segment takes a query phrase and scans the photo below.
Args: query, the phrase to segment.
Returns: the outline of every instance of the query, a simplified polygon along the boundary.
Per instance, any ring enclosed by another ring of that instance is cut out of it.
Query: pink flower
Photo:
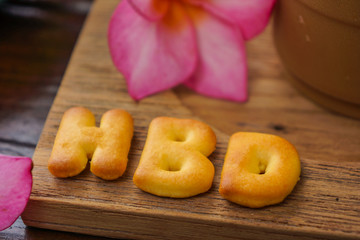
[[[110,22],[108,36],[110,50],[114,64],[125,77],[130,95],[137,100],[160,91],[171,88],[181,83],[201,94],[213,97],[237,101],[245,101],[247,97],[247,69],[244,42],[258,34],[263,30],[268,22],[275,0],[123,0],[118,6],[113,15]]]
[[[20,215],[24,210],[29,198],[31,192],[32,186],[32,177],[31,173],[32,165],[32,159],[25,157],[14,157],[2,155],[0,153],[0,231],[4,230],[13,224],[13,223]]]

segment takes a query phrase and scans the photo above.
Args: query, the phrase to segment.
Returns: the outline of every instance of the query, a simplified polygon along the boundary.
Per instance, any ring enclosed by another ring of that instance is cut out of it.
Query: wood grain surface
[[[106,36],[108,21],[119,0],[97,1],[94,4],[81,34],[58,92],[50,111],[34,155],[34,185],[30,201],[22,217],[26,225],[43,228],[117,238],[166,239],[351,239],[360,239],[360,122],[327,112],[301,96],[286,80],[286,76],[273,45],[271,25],[258,37],[247,44],[249,68],[249,102],[241,104],[203,97],[181,86],[136,102],[129,97],[123,77],[114,68],[108,52]],[[217,150],[209,157],[215,167],[215,176],[213,186],[208,193],[186,199],[160,198],[141,191],[131,181],[142,151],[150,121],[157,116],[166,116],[199,119],[211,125],[218,137]],[[221,170],[229,136],[238,131],[252,131],[276,134],[287,139],[295,145],[300,154],[302,165],[301,179],[291,195],[281,204],[256,210],[242,207],[222,199],[218,191]],[[47,162],[63,112],[72,106],[85,106],[95,113],[98,124],[102,114],[111,108],[123,108],[133,115],[135,131],[129,156],[128,168],[122,177],[114,181],[105,181],[97,178],[87,169],[79,175],[70,179],[58,179],[52,176],[47,169]]]
[[[84,20],[91,5],[91,0],[2,0],[0,4],[0,127],[0,153],[12,155],[32,157],[47,116],[62,78]],[[11,240],[36,240],[59,239],[75,240],[84,239],[106,239],[98,237],[36,228],[26,227],[20,217],[13,225],[4,231],[0,231],[0,239]]]

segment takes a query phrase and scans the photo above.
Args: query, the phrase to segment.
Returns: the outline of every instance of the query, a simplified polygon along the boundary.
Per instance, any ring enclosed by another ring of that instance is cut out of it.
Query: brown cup
[[[352,117],[360,119],[360,0],[278,0],[275,8],[274,27],[274,37],[277,50],[294,86],[315,102],[333,111]]]

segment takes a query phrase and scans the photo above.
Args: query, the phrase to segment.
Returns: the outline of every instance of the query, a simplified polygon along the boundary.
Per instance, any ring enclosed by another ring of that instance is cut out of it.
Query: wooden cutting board
[[[33,176],[34,180],[32,195],[22,218],[26,225],[36,227],[118,238],[163,239],[360,239],[360,122],[327,112],[301,96],[288,82],[273,45],[271,25],[258,37],[247,44],[249,71],[249,90],[250,98],[247,103],[237,103],[207,98],[199,95],[181,86],[136,102],[129,97],[123,77],[113,66],[108,52],[106,35],[109,19],[119,0],[98,1],[94,4],[74,51],[56,98],[50,111],[33,158],[34,162]],[[157,116],[200,119],[214,128],[218,138],[217,149],[210,157],[216,170],[213,186],[208,192],[188,199],[173,199],[157,197],[141,191],[131,181],[142,151],[150,121]],[[302,178],[291,195],[281,204],[260,209],[251,209],[239,206],[222,199],[218,191],[221,170],[229,136],[238,131],[252,131],[276,134],[289,140],[298,149],[302,164]],[[95,114],[98,124],[102,114],[113,107],[127,110],[134,118],[135,130],[129,157],[128,168],[122,177],[114,181],[105,181],[96,177],[87,169],[78,176],[68,179],[57,179],[48,172],[47,163],[61,118],[65,110],[74,106],[85,106]]]

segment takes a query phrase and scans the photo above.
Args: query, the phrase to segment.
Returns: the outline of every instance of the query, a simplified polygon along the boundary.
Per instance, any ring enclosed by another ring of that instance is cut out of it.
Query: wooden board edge
[[[290,227],[285,227],[282,229],[274,229],[263,226],[248,226],[237,224],[236,221],[230,222],[224,221],[218,218],[202,218],[194,214],[185,215],[181,213],[176,213],[170,214],[152,210],[134,211],[126,209],[116,208],[110,208],[108,204],[96,203],[85,204],[76,199],[65,201],[59,201],[52,199],[33,197],[29,202],[29,207],[27,207],[22,215],[23,222],[28,226],[54,230],[71,232],[104,237],[117,238],[145,239],[237,239],[240,237],[244,239],[291,239],[295,240],[306,239],[359,239],[359,237],[352,234],[339,234],[335,235],[328,232],[314,231],[313,229],[297,231]],[[91,222],[87,219],[93,219]]]

